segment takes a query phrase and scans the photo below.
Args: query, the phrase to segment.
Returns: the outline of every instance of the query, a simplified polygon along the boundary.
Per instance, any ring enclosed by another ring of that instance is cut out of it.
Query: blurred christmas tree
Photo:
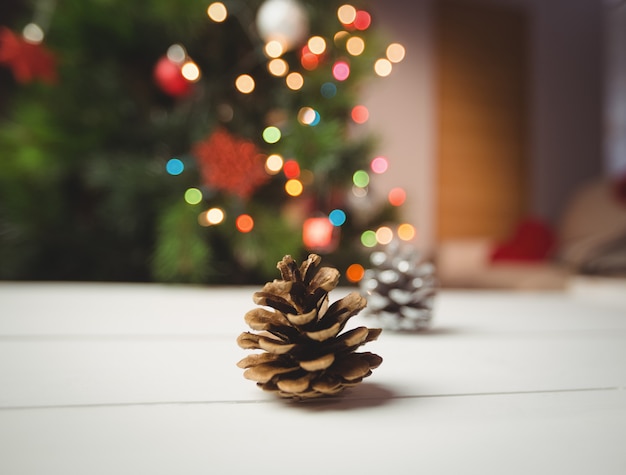
[[[383,172],[387,165],[385,158],[373,158],[373,141],[358,129],[367,119],[367,109],[358,103],[361,83],[371,76],[385,76],[404,54],[401,45],[382,45],[371,27],[371,18],[365,7],[332,1],[280,0],[216,2],[203,6],[196,0],[95,1],[41,1],[4,4],[9,22],[0,26],[0,163],[0,278],[246,283],[263,282],[273,277],[276,263],[285,253],[300,259],[310,250],[325,255],[325,261],[342,270],[366,260],[366,249],[376,243],[374,228],[395,220],[398,202],[372,203],[368,195],[370,174]]]

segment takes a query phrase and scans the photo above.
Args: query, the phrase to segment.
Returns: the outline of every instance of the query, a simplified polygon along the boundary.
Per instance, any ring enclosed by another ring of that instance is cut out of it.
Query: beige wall
[[[601,0],[482,0],[520,5],[528,9],[531,19],[531,72],[529,80],[531,102],[530,106],[531,190],[532,212],[557,224],[573,192],[582,184],[602,173],[602,124],[603,58],[602,25],[604,4]],[[388,0],[373,3],[374,18],[390,41],[400,41],[407,47],[407,57],[388,78],[373,80],[363,97],[371,112],[369,127],[384,139],[379,150],[390,158],[391,166],[388,173],[374,180],[372,188],[382,194],[395,185],[407,188],[409,200],[404,209],[406,219],[418,227],[420,236],[419,244],[429,251],[434,247],[434,182],[436,146],[434,138],[435,111],[433,101],[436,83],[433,71],[433,54],[431,14],[433,0]]]

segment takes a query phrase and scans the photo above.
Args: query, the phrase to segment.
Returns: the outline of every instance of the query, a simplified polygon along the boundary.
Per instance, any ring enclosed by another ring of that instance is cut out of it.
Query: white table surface
[[[441,291],[436,298],[432,331],[421,334],[386,333],[363,348],[381,355],[385,361],[368,379],[339,398],[303,403],[286,402],[258,389],[252,381],[245,380],[235,363],[248,354],[234,343],[239,333],[248,329],[242,319],[246,311],[255,307],[250,297],[259,287],[229,288],[129,284],[46,283],[0,283],[0,475],[245,474],[626,474],[626,286],[611,290],[610,297],[594,289],[563,292]],[[331,291],[331,301],[344,296],[348,289]],[[352,325],[371,324],[356,316]]]

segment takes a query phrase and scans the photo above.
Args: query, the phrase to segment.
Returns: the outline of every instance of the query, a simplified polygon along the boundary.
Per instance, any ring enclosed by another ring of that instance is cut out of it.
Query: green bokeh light
[[[357,187],[364,188],[368,186],[370,180],[369,176],[367,172],[363,170],[357,170],[353,175],[353,182]]]
[[[361,243],[366,247],[374,247],[377,243],[376,235],[374,231],[370,230],[369,230],[362,232],[361,239]]]
[[[273,144],[277,142],[281,139],[281,133],[279,129],[277,127],[273,126],[269,126],[264,129],[263,134],[263,138],[266,143]]]
[[[202,200],[202,193],[199,189],[195,188],[190,188],[188,189],[187,189],[184,196],[185,200],[188,204],[195,205],[201,202]]]

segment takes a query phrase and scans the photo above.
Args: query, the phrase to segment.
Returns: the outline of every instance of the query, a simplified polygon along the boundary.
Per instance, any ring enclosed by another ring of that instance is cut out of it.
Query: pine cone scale
[[[313,332],[305,332],[306,336],[311,339],[320,342],[322,342],[334,337],[340,332],[341,328],[340,323],[337,323],[329,328],[324,329]]]
[[[313,360],[299,362],[300,367],[306,370],[311,372],[323,370],[329,367],[334,363],[335,359],[335,355],[331,353],[320,357]]]
[[[259,305],[269,306],[285,314],[290,313],[297,313],[297,309],[292,305],[284,298],[282,296],[263,291],[264,292],[258,292],[254,294],[254,302]]]
[[[296,314],[288,313],[285,318],[292,324],[298,326],[302,326],[307,324],[317,318],[318,314],[317,310],[314,309],[306,313]]]
[[[262,308],[254,309],[246,313],[244,317],[245,322],[254,330],[266,330],[273,327],[290,327],[290,322],[281,312],[271,312]]]
[[[267,353],[261,353],[250,355],[244,358],[237,363],[237,366],[244,369],[249,367],[254,366],[265,363],[278,361],[282,356],[265,352]]]
[[[244,372],[244,377],[247,379],[253,380],[257,382],[264,383],[269,381],[277,375],[281,374],[290,373],[298,369],[298,367],[285,367],[275,363],[263,363],[247,368]]]
[[[312,376],[310,373],[295,379],[290,379],[284,378],[276,382],[277,387],[282,391],[286,393],[303,393],[308,389]]]

